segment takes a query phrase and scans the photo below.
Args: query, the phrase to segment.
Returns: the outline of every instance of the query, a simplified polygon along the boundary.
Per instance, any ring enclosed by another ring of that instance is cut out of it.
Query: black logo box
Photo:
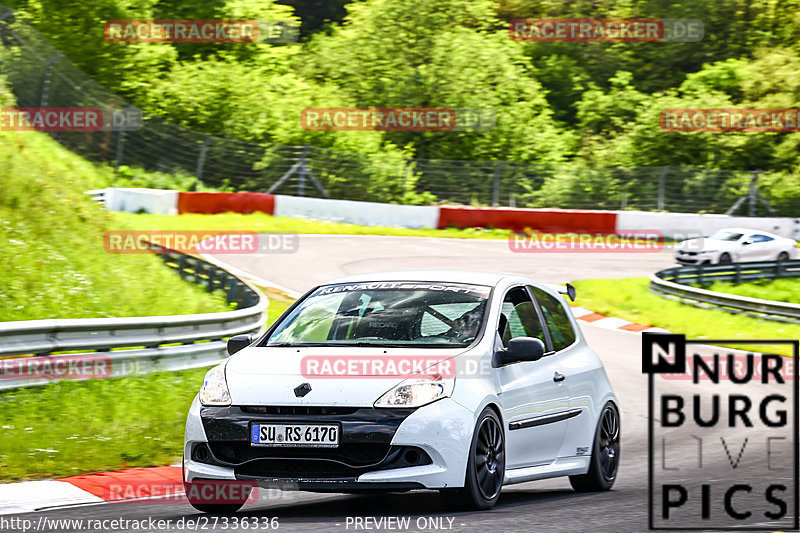
[[[783,339],[771,340],[744,340],[740,339],[724,340],[687,340],[683,334],[642,333],[642,365],[643,373],[648,374],[648,517],[650,530],[672,531],[765,531],[770,526],[750,527],[729,527],[713,525],[705,525],[701,527],[655,527],[654,506],[654,472],[653,449],[654,436],[655,374],[661,373],[684,374],[687,366],[686,344],[709,345],[787,345],[793,347],[793,397],[792,402],[793,446],[793,528],[782,527],[782,530],[800,531],[800,472],[798,460],[800,453],[800,407],[797,402],[800,397],[800,380],[798,364],[800,360],[800,341]]]

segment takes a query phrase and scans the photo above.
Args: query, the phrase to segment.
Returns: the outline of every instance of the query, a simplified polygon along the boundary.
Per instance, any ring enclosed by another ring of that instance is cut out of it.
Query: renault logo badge
[[[294,388],[294,393],[296,397],[303,397],[308,394],[311,390],[311,387],[309,383],[304,383]]]

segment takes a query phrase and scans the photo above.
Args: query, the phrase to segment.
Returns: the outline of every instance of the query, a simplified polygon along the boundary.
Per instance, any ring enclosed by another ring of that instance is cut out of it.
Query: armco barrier
[[[273,215],[275,207],[275,195],[263,193],[226,193],[204,192],[179,192],[177,199],[177,213],[182,214],[189,213],[210,214],[230,212],[243,213],[262,212]]]
[[[111,366],[110,378],[156,371],[169,371],[208,366],[223,359],[227,355],[225,338],[239,334],[259,332],[264,323],[268,301],[255,287],[220,268],[201,259],[167,251],[161,255],[167,264],[178,271],[182,278],[205,286],[210,290],[223,290],[229,302],[236,302],[239,308],[233,311],[189,315],[88,319],[65,319],[0,322],[0,355],[31,355],[25,360],[35,360],[37,356],[48,355],[55,352],[80,351],[67,355],[75,361],[96,356],[108,358]],[[46,377],[0,379],[0,390],[50,383]]]
[[[773,262],[741,263],[722,265],[705,265],[678,267],[662,270],[650,276],[650,289],[662,296],[700,307],[712,307],[734,313],[741,313],[762,318],[787,322],[800,322],[800,305],[792,303],[779,302],[712,291],[687,285],[691,283],[711,283],[715,281],[723,281],[736,283],[763,279],[800,278],[800,261],[771,261]]]
[[[564,210],[551,210],[504,208],[485,208],[461,206],[455,207],[441,206],[437,228],[441,229],[451,227],[465,228],[470,227],[487,227],[509,229],[520,232],[528,228],[550,233],[572,233],[615,234],[617,213],[604,211]]]

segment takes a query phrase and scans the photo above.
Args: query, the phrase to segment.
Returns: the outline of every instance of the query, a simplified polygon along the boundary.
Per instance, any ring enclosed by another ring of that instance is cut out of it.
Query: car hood
[[[233,405],[260,405],[283,406],[291,405],[371,407],[379,397],[409,376],[408,369],[425,369],[438,364],[445,365],[437,368],[451,368],[448,364],[454,356],[465,352],[465,348],[447,349],[347,348],[343,347],[327,348],[249,347],[229,358],[226,365],[226,378]],[[299,398],[293,390],[306,382],[310,385],[311,391]],[[386,371],[380,372],[382,362]]]
[[[706,251],[729,250],[740,247],[739,246],[737,241],[725,241],[716,239],[702,238],[696,238],[680,242],[675,249],[685,251],[693,251],[695,252]]]

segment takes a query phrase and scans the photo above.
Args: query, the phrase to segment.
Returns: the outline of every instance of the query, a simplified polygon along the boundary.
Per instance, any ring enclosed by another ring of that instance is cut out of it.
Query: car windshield
[[[451,283],[405,282],[400,281],[341,284],[322,286],[304,299],[279,323],[267,340],[266,346],[375,346],[466,347],[477,338],[483,322],[490,290],[489,286]]]
[[[737,241],[744,235],[741,233],[728,231],[724,230],[720,230],[715,233],[709,237],[711,239],[725,241]]]

